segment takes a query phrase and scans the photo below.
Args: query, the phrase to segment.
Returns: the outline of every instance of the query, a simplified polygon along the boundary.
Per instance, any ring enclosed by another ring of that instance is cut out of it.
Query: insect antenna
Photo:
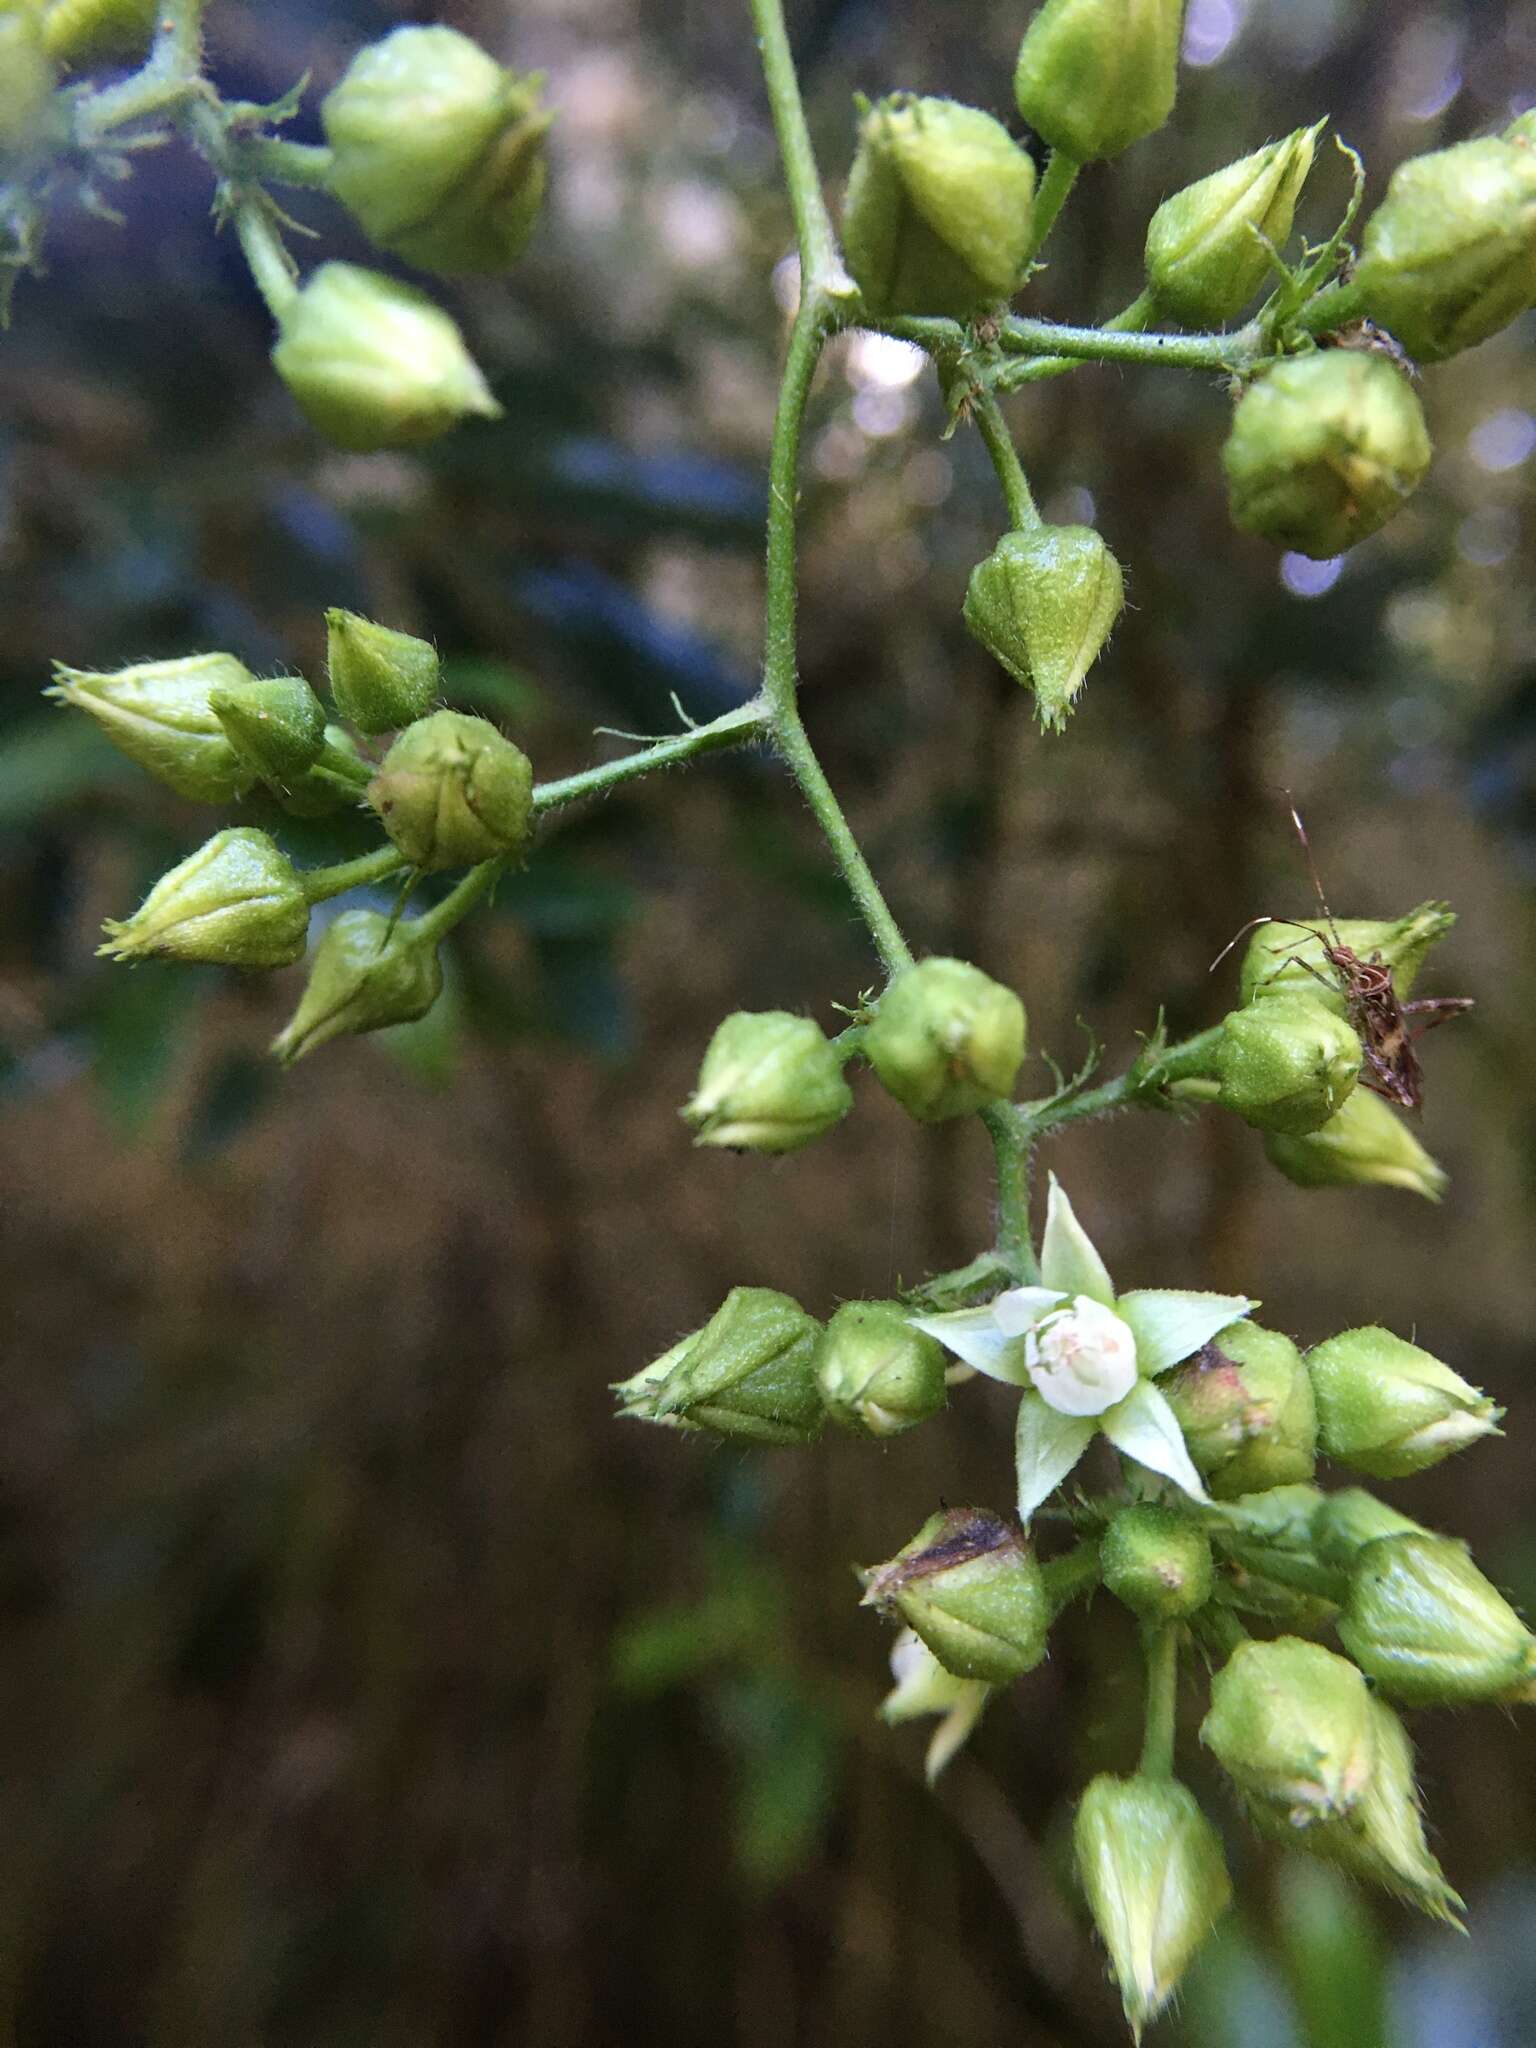
[[[1309,838],[1291,792],[1286,789],[1285,794],[1294,826],[1302,847],[1317,901],[1327,926],[1332,947],[1337,951],[1341,944],[1336,924],[1325,894]]]

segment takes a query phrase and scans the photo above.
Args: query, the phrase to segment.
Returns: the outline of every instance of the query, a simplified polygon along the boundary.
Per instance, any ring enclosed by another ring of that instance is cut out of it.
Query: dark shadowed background
[[[930,1799],[918,1733],[878,1726],[888,1638],[858,1607],[850,1565],[889,1554],[941,1498],[1007,1505],[1009,1399],[979,1390],[911,1439],[755,1457],[613,1423],[607,1390],[747,1282],[788,1288],[817,1313],[965,1259],[989,1234],[986,1145],[974,1126],[919,1133],[869,1084],[835,1137],[783,1163],[692,1153],[675,1112],[714,1024],[733,1007],[805,1008],[830,1026],[876,972],[806,814],[767,762],[722,760],[561,820],[528,870],[461,934],[448,998],[421,1027],[331,1048],[283,1078],[263,1054],[299,983],[96,962],[97,929],[212,827],[39,699],[53,657],[92,667],[216,645],[264,671],[322,668],[324,605],[347,605],[438,641],[457,702],[497,717],[550,777],[614,749],[594,726],[650,732],[725,709],[754,685],[765,448],[783,325],[788,224],[739,0],[540,0],[414,9],[354,0],[215,0],[211,52],[227,94],[273,100],[306,68],[323,91],[358,44],[404,19],[449,19],[548,81],[559,115],[549,216],[515,275],[453,296],[507,413],[417,456],[342,457],[316,444],[264,363],[269,328],[196,164],[175,148],[141,162],[120,227],[67,218],[0,347],[0,1972],[0,2037],[28,2048],[596,2048],[618,2042],[1099,2048],[1121,2025],[1066,1868],[1072,1790],[1132,1758],[1140,1704],[1128,1630],[1106,1600],[1074,1618]],[[1163,1003],[1176,1030],[1215,1021],[1232,986],[1206,964],[1247,917],[1310,907],[1280,790],[1297,792],[1337,912],[1380,915],[1444,894],[1462,915],[1427,984],[1479,1007],[1430,1043],[1423,1138],[1454,1176],[1446,1203],[1292,1189],[1235,1121],[1126,1120],[1072,1132],[1050,1155],[1119,1277],[1252,1291],[1303,1340],[1374,1319],[1413,1334],[1509,1404],[1509,1436],[1393,1496],[1471,1538],[1499,1582],[1536,1603],[1531,1223],[1536,1193],[1536,623],[1532,598],[1536,319],[1424,379],[1437,464],[1406,514],[1339,565],[1290,561],[1229,529],[1217,457],[1230,402],[1213,380],[1091,368],[1016,400],[1011,417],[1048,517],[1096,520],[1125,566],[1132,605],[1065,738],[1041,741],[1022,696],[963,635],[958,603],[1002,516],[989,469],[896,344],[838,343],[813,403],[805,494],[804,676],[809,725],[914,943],[970,957],[1026,995],[1033,1045],[1075,1065],[1090,1018],[1117,1071]],[[1202,2048],[1526,2048],[1536,2036],[1536,1780],[1530,1724],[1491,1712],[1418,1722],[1436,1848],[1473,1909],[1464,1943],[1233,1837],[1240,1906],[1167,2034]],[[1144,220],[1166,191],[1324,111],[1366,156],[1374,197],[1400,157],[1494,128],[1536,97],[1536,8],[1526,0],[1191,0],[1188,68],[1174,125],[1081,183],[1033,302],[1061,318],[1104,317],[1135,295]],[[853,89],[952,92],[1005,116],[1024,0],[819,0],[791,11],[828,176],[847,167]],[[1322,151],[1302,219],[1326,234],[1348,190],[1342,158]],[[370,843],[354,822],[284,829],[296,854],[333,860]],[[299,199],[328,253],[370,258],[324,201]],[[1188,1774],[1220,1805],[1189,1728]]]

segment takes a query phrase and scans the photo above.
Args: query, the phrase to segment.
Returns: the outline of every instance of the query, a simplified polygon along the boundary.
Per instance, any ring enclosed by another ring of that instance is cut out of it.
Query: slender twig
[[[993,1146],[998,1192],[998,1226],[996,1253],[1020,1282],[1038,1282],[1039,1274],[1029,1230],[1030,1149],[1034,1133],[1010,1103],[994,1103],[980,1113]]]
[[[767,707],[761,698],[756,698],[704,725],[652,743],[642,750],[536,786],[533,795],[534,811],[542,813],[604,791],[629,780],[692,760],[706,753],[757,741],[767,736],[770,722]]]
[[[1172,1776],[1176,1727],[1178,1639],[1176,1626],[1168,1624],[1144,1630],[1144,1649],[1147,1671],[1147,1686],[1145,1731],[1139,1770],[1143,1777],[1166,1779]]]
[[[1011,526],[1016,530],[1028,531],[1044,524],[1034,500],[1014,442],[998,403],[990,391],[978,389],[971,394],[970,407],[972,416],[990,457],[1007,504]]]
[[[82,95],[76,119],[76,138],[87,148],[119,128],[153,117],[184,102],[200,89],[202,0],[164,0],[154,41],[143,66],[116,85]]]
[[[1139,1060],[1120,1076],[1093,1089],[1086,1089],[1063,1098],[1052,1098],[1016,1105],[1016,1113],[1038,1136],[1061,1125],[1133,1106],[1165,1106],[1164,1092],[1170,1084],[1207,1071],[1223,1030],[1219,1024],[1164,1050],[1154,1058]]]
[[[254,136],[240,142],[239,155],[242,169],[253,177],[298,187],[322,189],[328,187],[334,154],[328,147],[300,143],[273,136]]]
[[[1053,150],[1035,198],[1029,258],[1031,262],[1038,257],[1080,172],[1081,164],[1065,152]]]
[[[259,193],[240,195],[234,199],[231,211],[240,244],[253,279],[274,320],[280,322],[298,296],[299,288],[294,266],[274,225],[269,207]]]
[[[485,862],[469,871],[447,895],[411,923],[409,929],[412,940],[422,944],[437,944],[473,910],[501,877],[508,865],[507,857],[498,857]]]
[[[790,48],[781,0],[750,0],[758,40],[765,84],[775,125],[794,222],[801,267],[802,298],[810,299],[821,291],[836,289],[851,295],[852,287],[840,261],[822,191],[820,176],[803,111],[797,72]]]
[[[387,879],[404,868],[407,862],[392,844],[347,862],[301,872],[301,879],[307,899],[312,904],[327,900],[356,888],[367,886]]]

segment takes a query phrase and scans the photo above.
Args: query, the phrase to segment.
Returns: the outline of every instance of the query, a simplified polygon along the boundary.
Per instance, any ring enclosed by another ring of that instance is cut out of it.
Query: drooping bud
[[[1160,1384],[1182,1429],[1190,1456],[1216,1498],[1224,1500],[1310,1480],[1315,1467],[1317,1419],[1310,1379],[1297,1346],[1286,1336],[1245,1320],[1230,1325]]]
[[[280,336],[272,352],[273,365],[316,430],[341,448],[358,451],[413,445],[435,439],[466,416],[498,417],[501,411],[452,318],[422,293],[371,270],[333,260],[318,267],[282,316]]]
[[[992,116],[950,100],[897,94],[864,111],[844,209],[843,238],[847,263],[872,315],[938,315],[966,320],[1009,298],[1019,285],[1031,238],[1035,173],[1031,158]]]
[[[1266,1133],[1263,1146],[1270,1163],[1295,1184],[1304,1188],[1378,1186],[1399,1188],[1438,1203],[1448,1182],[1445,1172],[1429,1154],[1406,1123],[1385,1101],[1364,1087],[1357,1087],[1334,1117],[1316,1131],[1299,1138]]]
[[[1122,571],[1100,535],[1091,526],[1044,526],[1009,532],[972,572],[963,609],[968,631],[1014,678],[1032,692],[1043,728],[1061,729],[1087,676],[1119,617],[1124,600]]]
[[[361,50],[321,106],[322,123],[333,154],[328,183],[377,246],[423,268],[444,273],[496,271],[509,266],[525,245],[536,221],[546,182],[545,137],[552,117],[540,106],[540,77],[520,77],[498,64],[470,38],[446,26],[403,27]]]
[[[1051,147],[1080,162],[1113,156],[1165,124],[1175,103],[1184,0],[1046,0],[1026,30],[1015,73],[1015,100],[1024,119]]]
[[[1431,445],[1421,405],[1407,377],[1385,356],[1353,349],[1331,349],[1283,359],[1252,382],[1239,402],[1222,456],[1234,525],[1313,558],[1336,557],[1389,522],[1416,488],[1430,465]]]
[[[36,10],[40,18],[44,45],[50,57],[60,64],[75,66],[115,58],[129,59],[145,51],[159,12],[157,0],[48,0]]]
[[[1384,200],[1366,224],[1348,295],[1359,311],[1383,327],[1420,363],[1438,363],[1490,337],[1536,302],[1536,154],[1512,141],[1490,136],[1407,160],[1394,171]]]
[[[532,769],[528,757],[487,720],[444,709],[409,726],[393,744],[367,790],[368,800],[383,822],[386,832],[410,865],[426,872],[473,866],[494,858],[519,856],[526,849],[532,830]]]
[[[350,612],[333,608],[326,611],[328,680],[338,713],[367,736],[402,729],[427,716],[442,695],[441,667],[436,651],[428,641],[383,626]]]
[[[1112,1519],[1101,1543],[1102,1577],[1106,1588],[1143,1620],[1158,1622],[1178,1620],[1200,1609],[1210,1597],[1214,1578],[1210,1539],[1198,1525],[1175,1510],[1149,1503],[1138,1503],[1119,1511]]]
[[[241,692],[255,681],[243,664],[228,654],[204,654],[167,661],[142,663],[111,673],[86,672],[56,664],[54,684],[45,694],[91,715],[120,750],[183,797],[211,804],[225,804],[248,792],[256,776],[236,752],[211,705],[211,692],[220,687]]]
[[[298,782],[319,757],[325,742],[325,713],[319,699],[304,677],[287,676],[268,680],[249,679],[232,685],[222,684],[209,691],[209,704],[236,754],[253,774],[283,790]]]
[[[1331,1651],[1292,1636],[1240,1644],[1212,1680],[1210,1709],[1199,1733],[1243,1794],[1299,1829],[1356,1808],[1369,1780],[1373,1754],[1369,1693],[1359,1669]]]
[[[1229,1905],[1231,1888],[1219,1834],[1186,1787],[1171,1779],[1099,1775],[1089,1782],[1074,1823],[1074,1850],[1079,1879],[1108,1954],[1127,2016],[1136,2038],[1171,1998],[1189,1961]]]
[[[1347,1010],[1339,971],[1329,962],[1325,947],[1348,949],[1361,963],[1388,967],[1397,997],[1407,999],[1430,948],[1451,930],[1457,918],[1444,901],[1428,901],[1393,920],[1353,919],[1297,923],[1276,919],[1258,926],[1246,947],[1240,971],[1239,1000],[1245,1006],[1260,998],[1306,995],[1325,1004],[1341,1017]]]
[[[861,1047],[884,1088],[917,1120],[927,1122],[968,1114],[1011,1093],[1024,1052],[1026,1031],[1025,1009],[1017,996],[968,963],[948,958],[931,958],[899,970],[882,995]]]
[[[773,1154],[797,1151],[832,1129],[851,1110],[853,1099],[838,1053],[815,1021],[783,1011],[734,1013],[720,1024],[706,1050],[693,1095],[681,1113],[694,1129],[696,1144]]]
[[[1381,1328],[1367,1327],[1344,1332],[1314,1347],[1306,1357],[1317,1406],[1321,1446],[1326,1454],[1377,1479],[1397,1479],[1424,1470],[1479,1439],[1494,1434],[1503,1411],[1474,1386],[1429,1353]]]
[[[1355,1086],[1362,1058],[1360,1041],[1347,1021],[1311,994],[1269,995],[1225,1017],[1214,1063],[1220,1086],[1219,1102],[1256,1128],[1295,1137],[1317,1130],[1339,1111]]]
[[[442,992],[443,974],[436,947],[413,939],[411,926],[369,909],[354,909],[340,912],[328,926],[316,950],[306,985],[293,1017],[270,1049],[287,1066],[333,1039],[415,1021],[426,1015]]]
[[[310,908],[299,874],[274,842],[263,832],[245,827],[220,831],[158,881],[132,918],[103,924],[109,939],[97,951],[120,960],[163,958],[256,970],[288,966],[303,956]]]
[[[879,1706],[880,1718],[889,1726],[898,1726],[914,1719],[937,1715],[942,1717],[930,1740],[925,1758],[925,1773],[930,1786],[970,1736],[990,1696],[991,1688],[982,1681],[960,1678],[945,1669],[914,1630],[903,1629],[891,1649],[890,1664],[895,1685]]]
[[[958,1509],[935,1514],[895,1557],[868,1573],[863,1603],[894,1613],[918,1634],[946,1670],[959,1677],[1005,1685],[1032,1669],[1044,1657],[1050,1613],[1038,1562],[1017,1531],[999,1518],[979,1509]]]
[[[1477,1568],[1463,1544],[1432,1534],[1389,1535],[1365,1546],[1354,1563],[1345,1608],[1338,1625],[1340,1640],[1362,1670],[1389,1696],[1410,1706],[1469,1704],[1521,1695],[1536,1673],[1536,1640],[1507,1601]]]
[[[1351,1814],[1309,1826],[1299,1838],[1300,1847],[1366,1881],[1377,1883],[1425,1913],[1458,1927],[1462,1901],[1449,1884],[1425,1841],[1411,1742],[1399,1718],[1385,1702],[1374,1696],[1370,1702],[1374,1760],[1366,1789]],[[1259,1833],[1288,1845],[1298,1841],[1294,1828],[1262,1805],[1249,1810]]]
[[[706,1429],[723,1436],[774,1445],[809,1443],[820,1431],[825,1419],[815,1375],[815,1350],[821,1326],[788,1295],[764,1288],[736,1287],[706,1326],[670,1349],[662,1358],[614,1389],[621,1395],[621,1415]]]
[[[1323,122],[1268,145],[1173,195],[1158,208],[1148,228],[1145,255],[1147,281],[1160,308],[1189,327],[1217,327],[1229,322],[1262,287],[1272,271],[1271,251],[1280,251],[1291,233],[1295,206],[1312,164],[1317,137]]]
[[[833,1420],[856,1433],[879,1438],[894,1436],[937,1414],[946,1401],[946,1363],[944,1349],[935,1339],[914,1328],[899,1302],[847,1302],[830,1318],[817,1348],[817,1372],[822,1398]]]

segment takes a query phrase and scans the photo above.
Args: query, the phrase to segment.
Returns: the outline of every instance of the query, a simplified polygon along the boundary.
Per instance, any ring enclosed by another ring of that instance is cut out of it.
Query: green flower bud
[[[341,448],[364,451],[429,442],[469,415],[497,418],[501,412],[453,320],[422,293],[375,272],[342,262],[327,262],[312,274],[282,317],[279,339],[272,352],[273,365],[316,430]]]
[[[42,135],[57,80],[55,70],[46,50],[40,18],[32,8],[24,7],[0,13],[0,151],[23,152]]]
[[[1211,1707],[1199,1734],[1227,1773],[1250,1800],[1302,1828],[1355,1809],[1368,1784],[1373,1756],[1369,1693],[1360,1672],[1345,1659],[1317,1645],[1287,1635],[1267,1642],[1247,1642],[1236,1648],[1211,1683]]]
[[[1362,1488],[1346,1488],[1320,1497],[1311,1532],[1317,1556],[1327,1563],[1351,1566],[1365,1545],[1392,1534],[1429,1534],[1421,1526]]]
[[[710,1430],[722,1436],[775,1445],[805,1443],[817,1436],[825,1420],[813,1363],[820,1326],[788,1296],[767,1288],[735,1287],[709,1323],[629,1380],[614,1386],[621,1397],[621,1414],[641,1419]]]
[[[287,676],[268,680],[250,678],[234,685],[219,684],[209,692],[208,703],[238,757],[256,776],[283,789],[299,781],[319,757],[324,744],[325,714],[319,699],[303,677]]]
[[[1326,1454],[1377,1479],[1403,1478],[1434,1465],[1479,1439],[1495,1433],[1503,1411],[1454,1371],[1427,1352],[1378,1327],[1348,1330],[1314,1347],[1306,1357],[1317,1405],[1321,1445]]]
[[[1166,123],[1175,102],[1184,0],[1046,0],[1026,30],[1015,73],[1015,100],[1024,119],[1051,147],[1080,162],[1114,156]]]
[[[914,1328],[900,1304],[893,1302],[848,1302],[829,1320],[818,1345],[816,1364],[822,1398],[833,1420],[858,1434],[881,1438],[893,1436],[931,1417],[946,1404],[946,1355],[937,1341]]]
[[[1110,1959],[1127,2018],[1137,2039],[1174,1993],[1188,1963],[1230,1903],[1231,1888],[1219,1834],[1188,1789],[1172,1779],[1099,1775],[1086,1788],[1074,1823],[1074,1850],[1079,1879]]]
[[[828,1132],[850,1111],[853,1101],[838,1053],[815,1022],[780,1010],[761,1013],[736,1013],[722,1021],[705,1053],[693,1096],[681,1113],[696,1131],[696,1144],[775,1154],[797,1150]]]
[[[873,315],[942,315],[967,320],[1013,295],[1020,281],[1031,238],[1035,175],[1032,159],[990,115],[950,100],[898,94],[865,111],[844,207],[843,236],[847,263]]]
[[[1323,122],[1268,145],[1173,195],[1158,208],[1148,228],[1145,255],[1147,280],[1159,306],[1188,327],[1213,327],[1225,324],[1262,288],[1271,273],[1271,250],[1281,249],[1291,233],[1295,206],[1312,164],[1317,137]]]
[[[46,0],[40,11],[44,45],[50,57],[61,64],[76,66],[115,57],[131,58],[145,51],[159,12],[157,0]]]
[[[1386,524],[1418,485],[1430,464],[1431,446],[1420,403],[1406,376],[1382,354],[1335,348],[1283,359],[1253,382],[1239,402],[1223,453],[1232,520],[1239,528],[1306,555],[1322,558],[1337,556]]]
[[[945,1669],[914,1630],[903,1630],[892,1647],[890,1662],[895,1684],[878,1709],[886,1726],[898,1726],[915,1719],[936,1715],[942,1718],[929,1743],[925,1761],[926,1775],[930,1786],[970,1736],[990,1696],[991,1688],[983,1682],[956,1677]]]
[[[1239,999],[1243,1005],[1281,995],[1308,995],[1344,1017],[1347,1004],[1336,971],[1329,963],[1323,947],[1334,943],[1353,952],[1362,962],[1383,964],[1390,969],[1394,991],[1406,1000],[1430,947],[1449,932],[1457,920],[1445,902],[1429,900],[1395,920],[1344,919],[1317,925],[1275,920],[1257,927],[1245,951],[1240,972]]]
[[[930,1122],[967,1114],[1011,1093],[1024,1052],[1026,1028],[1024,1007],[1016,995],[965,961],[933,957],[899,971],[888,986],[865,1033],[862,1050],[883,1086],[916,1120]]]
[[[1224,1020],[1215,1062],[1220,1085],[1219,1102],[1255,1127],[1296,1137],[1318,1129],[1337,1113],[1355,1086],[1362,1059],[1360,1042],[1348,1022],[1311,994],[1273,995],[1229,1014]]]
[[[328,680],[338,713],[366,735],[398,730],[426,717],[442,695],[441,666],[435,649],[424,639],[388,628],[350,612],[333,608],[326,611]]]
[[[1380,1885],[1423,1912],[1459,1927],[1458,1909],[1463,1906],[1425,1842],[1411,1743],[1399,1718],[1384,1701],[1373,1697],[1370,1702],[1374,1762],[1364,1794],[1351,1814],[1311,1825],[1300,1838],[1302,1848],[1359,1878]],[[1275,1813],[1260,1806],[1250,1813],[1260,1834],[1289,1845],[1297,1839],[1294,1831]]]
[[[1310,1480],[1315,1466],[1317,1420],[1311,1383],[1299,1351],[1289,1338],[1245,1320],[1230,1325],[1160,1384],[1181,1426],[1190,1456],[1215,1498],[1225,1500]]]
[[[1016,679],[1032,692],[1043,728],[1061,729],[1090,668],[1109,637],[1123,607],[1123,572],[1099,534],[1089,526],[1044,526],[1009,532],[971,573],[964,606],[965,623],[974,638]]]
[[[103,924],[109,940],[97,950],[103,955],[131,961],[158,957],[250,969],[270,969],[289,965],[303,956],[310,908],[299,874],[267,834],[251,828],[230,828],[216,834],[191,855],[161,878],[131,918]]]
[[[1263,1148],[1271,1164],[1298,1186],[1309,1188],[1377,1185],[1404,1189],[1438,1203],[1448,1178],[1401,1117],[1380,1096],[1358,1086],[1335,1116],[1316,1131],[1299,1138],[1266,1133]]]
[[[230,654],[205,654],[168,661],[143,663],[112,673],[85,672],[56,664],[54,685],[44,694],[88,713],[122,752],[185,798],[212,804],[228,803],[247,792],[256,777],[231,744],[210,702],[214,689],[247,690],[255,681],[246,668]]]
[[[1105,1586],[1144,1621],[1173,1621],[1195,1612],[1209,1600],[1213,1584],[1213,1564],[1209,1539],[1201,1528],[1176,1510],[1148,1503],[1138,1503],[1119,1511],[1110,1522],[1101,1545],[1101,1567]]]
[[[552,117],[539,105],[540,77],[521,78],[498,64],[471,39],[446,26],[404,27],[362,49],[321,106],[321,118],[332,153],[329,184],[377,246],[425,269],[448,273],[501,270],[520,254],[535,225],[546,182],[545,137]]]
[[[443,975],[436,947],[413,938],[411,926],[366,908],[338,913],[327,928],[317,947],[303,995],[290,1022],[270,1049],[287,1066],[333,1039],[418,1020],[429,1011],[442,991]]]
[[[895,1557],[868,1574],[863,1604],[896,1613],[919,1636],[946,1670],[958,1677],[1005,1685],[1032,1669],[1045,1655],[1050,1614],[1038,1563],[1017,1532],[1002,1520],[982,1510],[958,1509],[935,1514]]]
[[[1349,292],[1352,306],[1385,328],[1418,362],[1438,363],[1488,338],[1536,302],[1536,154],[1515,142],[1490,136],[1410,159],[1395,170],[1382,203],[1366,224]]]
[[[1423,1534],[1386,1536],[1364,1547],[1354,1563],[1345,1608],[1338,1625],[1340,1640],[1364,1673],[1392,1698],[1411,1706],[1470,1704],[1520,1695],[1536,1673],[1536,1641],[1514,1610],[1474,1564],[1464,1545],[1447,1538]]]
[[[530,841],[532,826],[532,768],[527,756],[483,717],[443,710],[410,725],[393,744],[366,791],[389,836],[411,866],[427,872],[473,866],[493,858],[521,856]]]

